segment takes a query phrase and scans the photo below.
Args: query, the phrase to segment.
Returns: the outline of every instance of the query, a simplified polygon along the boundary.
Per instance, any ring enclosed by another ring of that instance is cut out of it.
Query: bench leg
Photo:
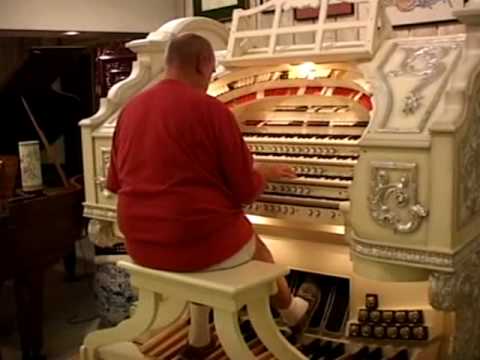
[[[139,289],[139,301],[133,317],[122,322],[117,326],[111,329],[99,330],[91,333],[85,338],[84,343],[81,349],[81,360],[96,360],[96,351],[102,346],[127,341],[131,341],[154,326],[165,326],[175,321],[182,313],[186,306],[186,301],[173,298],[169,298],[165,299],[160,295],[144,289]]]
[[[217,334],[225,352],[231,360],[255,360],[256,358],[251,352],[242,335],[238,322],[238,313],[235,311],[228,311],[214,308],[214,318]]]
[[[248,303],[247,308],[248,314],[254,329],[262,342],[267,348],[277,359],[286,360],[305,360],[307,359],[303,354],[290,344],[280,332],[271,314],[270,306],[268,297],[258,297],[258,298]]]

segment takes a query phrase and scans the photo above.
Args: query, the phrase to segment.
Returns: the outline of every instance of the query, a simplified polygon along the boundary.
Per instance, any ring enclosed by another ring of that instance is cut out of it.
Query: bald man
[[[206,93],[215,65],[215,56],[210,43],[202,37],[194,34],[185,34],[172,39],[167,50],[165,78],[130,101],[123,110],[115,130],[107,188],[118,195],[118,223],[125,238],[129,254],[136,263],[151,268],[181,272],[224,269],[240,265],[253,259],[274,262],[271,253],[255,233],[242,208],[256,199],[262,191],[267,181],[295,176],[294,171],[287,165],[255,164],[232,113],[224,104]],[[297,338],[301,336],[319,301],[319,290],[310,284],[303,285],[298,296],[292,297],[284,278],[278,280],[278,293],[272,297],[272,302],[288,325],[292,327]],[[208,331],[209,309],[199,305],[191,305],[191,325],[188,345],[182,353],[182,359],[202,359],[210,352],[213,342]]]

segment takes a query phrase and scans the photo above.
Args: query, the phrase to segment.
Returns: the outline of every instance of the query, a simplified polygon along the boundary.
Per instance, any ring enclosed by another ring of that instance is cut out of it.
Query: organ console
[[[316,281],[322,292],[321,304],[313,319],[301,350],[313,359],[478,359],[480,337],[480,309],[478,303],[480,251],[480,184],[479,141],[480,42],[479,3],[472,1],[455,15],[466,24],[466,33],[418,38],[394,38],[380,1],[374,0],[353,0],[355,16],[328,22],[322,10],[315,24],[286,26],[283,20],[296,8],[308,5],[318,5],[319,1],[273,0],[256,8],[235,11],[229,34],[223,25],[205,18],[182,18],[168,23],[146,38],[127,44],[139,56],[130,77],[112,88],[97,114],[81,122],[86,185],[85,215],[90,217],[90,236],[97,245],[108,246],[124,241],[116,223],[115,197],[104,188],[112,135],[121,107],[133,96],[162,78],[164,51],[172,33],[195,32],[208,38],[215,48],[219,64],[208,91],[231,108],[256,161],[289,163],[297,170],[298,178],[269,182],[258,201],[245,207],[248,216],[279,262],[291,266],[290,283],[293,293],[305,281]],[[174,353],[185,338],[185,321],[143,342],[138,346],[148,357]],[[249,332],[247,322],[242,327],[257,358],[268,359],[272,356]],[[320,10],[335,1],[322,0]],[[215,359],[224,357],[219,346]]]

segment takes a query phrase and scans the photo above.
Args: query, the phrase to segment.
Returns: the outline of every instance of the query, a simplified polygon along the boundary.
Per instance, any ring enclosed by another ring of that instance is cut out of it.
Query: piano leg
[[[3,353],[2,348],[0,345],[0,360],[2,360],[2,351]],[[3,284],[3,283],[0,279],[0,291],[1,291]]]
[[[44,273],[42,269],[35,269],[35,271],[23,274],[16,278],[14,282],[15,292],[15,296],[17,311],[17,317],[23,360],[43,360],[46,358],[42,355],[43,339],[42,319],[43,317],[43,281]]]

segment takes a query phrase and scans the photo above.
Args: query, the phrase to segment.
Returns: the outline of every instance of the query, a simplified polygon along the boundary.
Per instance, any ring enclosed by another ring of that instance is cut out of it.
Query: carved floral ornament
[[[449,3],[449,0],[384,0],[384,6],[394,6],[400,11],[405,12],[409,12],[413,11],[417,8],[427,8],[431,9],[438,3]]]
[[[89,221],[88,228],[88,232],[90,240],[95,244],[100,247],[109,247],[113,245],[118,242],[114,234],[113,226],[113,222],[101,220],[93,219]]]
[[[110,148],[100,148],[101,156],[101,175],[99,175],[95,178],[95,182],[101,193],[107,198],[111,198],[113,194],[106,189],[107,179],[109,167],[110,166],[111,150]]]
[[[404,99],[404,105],[402,110],[405,115],[411,115],[417,112],[423,104],[424,90],[443,76],[447,70],[447,66],[444,61],[451,51],[459,48],[459,44],[449,44],[445,45],[413,46],[403,47],[399,47],[404,51],[405,55],[397,70],[388,71],[387,75],[391,77],[414,77],[419,79],[412,88]]]
[[[455,272],[451,273],[443,272],[435,272],[430,275],[430,303],[435,309],[445,311],[455,311],[456,323],[454,350],[452,358],[454,360],[480,359],[480,341],[480,308],[480,239],[478,238],[468,246],[462,250],[462,258],[465,252],[468,255],[460,262],[456,262],[455,267]]]
[[[461,170],[462,174],[461,179],[461,198],[460,203],[461,209],[460,213],[461,219],[460,223],[465,224],[469,219],[480,211],[480,86],[471,98],[473,100],[473,110],[470,122],[471,122],[461,147]]]
[[[371,177],[371,186],[368,198],[369,209],[371,217],[379,224],[391,228],[394,232],[405,233],[411,233],[418,229],[424,219],[428,214],[428,210],[423,206],[417,202],[417,183],[416,164],[412,163],[372,162]]]

